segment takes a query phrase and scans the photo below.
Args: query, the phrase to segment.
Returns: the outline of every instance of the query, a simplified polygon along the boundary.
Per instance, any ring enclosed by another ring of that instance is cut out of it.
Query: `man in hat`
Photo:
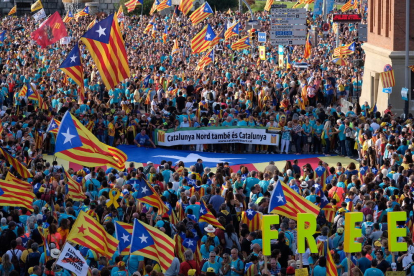
[[[216,229],[210,224],[204,228],[204,230],[206,233],[207,234],[203,236],[201,240],[202,243],[206,243],[208,238],[211,237],[214,239],[214,245],[216,246],[220,244],[220,240],[219,239],[215,234]]]

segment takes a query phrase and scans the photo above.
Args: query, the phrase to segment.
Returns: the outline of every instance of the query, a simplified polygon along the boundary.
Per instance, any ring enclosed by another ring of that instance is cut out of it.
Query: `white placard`
[[[46,18],[46,14],[43,8],[41,9],[37,12],[34,14],[33,15],[34,20],[37,21],[42,20],[40,19]]]
[[[56,264],[59,265],[64,268],[75,273],[75,275],[80,276],[86,276],[88,272],[89,267],[85,260],[79,251],[74,248],[73,246],[68,243],[66,243],[58,259]]]

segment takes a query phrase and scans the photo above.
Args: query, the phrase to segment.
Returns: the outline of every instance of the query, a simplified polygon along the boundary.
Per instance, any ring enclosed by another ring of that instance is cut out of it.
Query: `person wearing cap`
[[[124,261],[120,261],[115,265],[117,266],[113,267],[111,271],[111,275],[125,276],[129,276],[128,271],[126,268],[126,263]]]
[[[344,240],[344,228],[342,227],[339,228],[337,228],[337,230],[335,234],[330,237],[331,242],[332,246],[332,248],[337,248],[341,242],[342,244]]]
[[[215,251],[211,251],[209,255],[209,257],[208,261],[205,262],[201,270],[202,274],[206,274],[208,272],[213,272],[217,274],[218,274],[221,268],[221,263],[216,261],[216,253]]]
[[[208,238],[213,238],[214,244],[214,246],[218,246],[220,243],[220,242],[219,238],[215,235],[216,229],[210,224],[204,228],[204,230],[206,233],[207,234],[203,236],[201,240],[202,243],[205,244],[207,242]],[[208,249],[207,247],[206,251]]]

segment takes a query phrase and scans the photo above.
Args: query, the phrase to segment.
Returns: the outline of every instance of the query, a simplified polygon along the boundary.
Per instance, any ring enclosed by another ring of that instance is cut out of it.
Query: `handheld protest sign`
[[[357,212],[353,213],[349,212],[345,214],[345,221],[344,248],[344,252],[351,253],[360,252],[362,247],[360,243],[356,243],[354,239],[361,237],[362,235],[362,230],[360,229],[355,228],[355,223],[358,222],[362,222],[363,220],[363,215],[361,212]]]
[[[404,237],[408,234],[407,233],[405,228],[400,228],[396,227],[398,221],[403,221],[405,222],[407,218],[407,213],[404,211],[400,211],[396,212],[391,212],[387,214],[388,232],[388,247],[390,252],[403,252],[407,251],[407,243],[405,242],[397,242],[399,236],[400,237]]]
[[[119,203],[117,201],[120,196],[120,191],[115,189],[109,191],[109,200],[106,204],[108,208],[109,207],[112,205],[116,208],[120,207],[119,206]],[[116,192],[115,196],[114,193],[114,192]]]
[[[303,213],[299,213],[297,216],[297,239],[298,253],[305,253],[306,249],[306,240],[304,239],[308,239],[307,240],[311,253],[318,253],[318,251],[315,239],[313,236],[315,234],[317,225],[316,219],[314,215],[312,214]]]
[[[275,224],[279,224],[279,215],[265,215],[267,216],[263,216],[262,227],[262,237],[263,243],[262,241],[263,249],[262,247],[263,253],[263,255],[268,256],[266,255],[271,255],[271,240],[273,239],[277,239],[279,234],[277,230],[271,230],[271,225]]]

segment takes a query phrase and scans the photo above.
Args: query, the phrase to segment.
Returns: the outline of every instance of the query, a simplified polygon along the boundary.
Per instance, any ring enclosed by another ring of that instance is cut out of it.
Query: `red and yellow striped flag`
[[[178,40],[174,40],[174,44],[173,46],[171,55],[173,55],[179,52],[179,47]]]
[[[26,96],[28,88],[27,89],[27,85],[24,85],[20,91],[18,95],[19,97],[23,97]]]
[[[354,9],[358,9],[359,8],[358,1],[359,0],[354,0],[354,4],[353,7]]]
[[[75,14],[74,18],[76,19],[74,20],[78,20],[80,16],[81,17],[89,15],[89,7],[85,7],[85,8]]]
[[[33,177],[33,176],[28,169],[24,166],[16,159],[11,156],[7,151],[2,148],[0,148],[0,155],[1,153],[4,157],[7,163],[8,163],[13,166],[14,169],[24,178],[28,178]]]
[[[158,229],[136,219],[134,221],[134,225],[132,234],[130,254],[133,255],[139,255],[156,261],[160,266],[163,272],[170,268],[174,258],[175,257],[174,252],[175,244],[174,240],[163,232]],[[141,244],[142,237],[146,237],[146,242]]]
[[[157,9],[158,4],[159,6],[159,0],[155,0],[152,6],[149,14],[152,15],[153,15],[153,14]]]
[[[179,7],[178,5],[178,10],[179,10],[185,15],[190,11],[193,6],[193,1],[195,0],[181,0]]]
[[[92,22],[91,21],[87,27],[87,31],[88,30],[94,26],[97,22],[97,21],[95,18]]]
[[[15,5],[9,12],[8,14],[9,16],[15,14],[17,11],[17,6]]]
[[[43,147],[43,134],[36,131],[35,140],[35,148],[38,149],[42,149]],[[46,108],[47,110],[47,105]],[[43,110],[43,107],[42,108]]]
[[[242,212],[241,219],[241,223],[247,225],[250,232],[253,232],[258,230],[262,228],[261,227],[262,214],[251,209],[247,209],[247,210]]]
[[[350,0],[344,4],[341,8],[342,13],[343,12],[346,12],[348,10],[352,7],[352,0]]]
[[[409,69],[414,72],[414,65],[410,66],[408,66]]]
[[[31,191],[32,193],[33,189],[33,186],[29,183],[20,179],[15,176],[10,172],[8,172],[6,177],[5,180],[13,183],[17,184],[16,186],[25,190]]]
[[[390,71],[380,73],[382,84],[384,88],[392,87],[395,86],[395,81],[394,70],[390,70]]]
[[[200,202],[200,213],[199,222],[206,222],[217,228],[223,229],[224,231],[224,228],[218,221],[210,211],[207,207],[203,199]]]
[[[193,25],[195,25],[199,23],[205,19],[212,14],[213,14],[213,12],[208,2],[206,2],[197,9],[190,15],[190,19]]]
[[[336,210],[335,206],[334,206],[330,203],[326,205],[325,206],[322,210],[324,211],[325,217],[327,221],[333,223],[336,214]]]
[[[32,201],[35,196],[32,191],[18,187],[15,183],[7,181],[0,180],[0,206],[5,206],[22,207],[26,208],[31,211],[33,211]]]
[[[245,36],[235,42],[231,45],[232,50],[238,50],[249,49],[247,48],[251,47],[250,41],[248,36]]]
[[[328,246],[326,264],[326,275],[329,276],[338,276],[337,268],[330,251]]]
[[[309,34],[308,33],[307,38],[305,45],[304,54],[304,58],[307,59],[311,57],[311,50],[312,46],[310,40]]]
[[[212,30],[209,24],[207,24],[191,41],[191,48],[194,54],[195,53],[200,53],[205,51],[209,49],[212,41],[206,39],[206,36],[210,28],[211,32]]]
[[[67,238],[67,241],[71,241],[77,244],[87,247],[92,250],[100,254],[111,258],[117,249],[119,241],[106,232],[103,226],[96,221],[95,219],[88,215],[83,211],[81,211],[72,228]]]
[[[68,172],[65,172],[67,180],[68,190],[68,191],[67,195],[75,201],[83,201],[86,197],[83,192],[82,187],[82,185],[72,178]]]
[[[162,0],[158,6],[157,5],[157,10],[160,11],[164,10],[165,9],[170,8],[172,5],[171,0]]]
[[[286,184],[280,181],[280,185],[282,185],[283,193],[286,200],[286,204],[273,208],[273,210],[268,210],[272,213],[280,214],[280,215],[296,220],[298,213],[306,213],[314,215],[316,218],[319,214],[320,208],[311,202],[300,195]]]
[[[125,5],[127,8],[128,13],[132,12],[136,7],[138,3],[138,0],[131,0],[127,2],[125,2]]]
[[[63,19],[63,22],[66,23],[70,22],[73,18],[74,18],[72,13],[70,10]]]
[[[271,8],[272,4],[273,6],[274,0],[267,0],[266,4],[264,8],[264,10],[269,12]]]
[[[105,85],[108,90],[114,88],[119,83],[125,79],[130,77],[130,70],[128,64],[128,60],[124,42],[118,23],[117,14],[115,13],[95,24],[95,26],[84,34],[81,39],[88,49],[100,73],[100,75]]]

